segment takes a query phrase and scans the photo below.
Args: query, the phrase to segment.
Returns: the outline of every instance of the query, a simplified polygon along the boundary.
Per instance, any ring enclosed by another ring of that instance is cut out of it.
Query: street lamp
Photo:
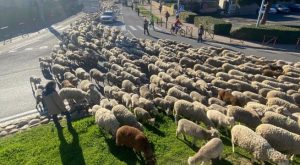
[[[261,20],[262,11],[265,1],[266,0],[262,0],[261,6],[260,7],[257,21],[256,26],[257,28],[259,26],[260,18]],[[264,12],[266,12],[266,9],[264,9]]]

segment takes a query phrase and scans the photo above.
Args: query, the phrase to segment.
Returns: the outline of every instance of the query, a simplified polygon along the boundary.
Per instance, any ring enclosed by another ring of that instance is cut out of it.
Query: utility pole
[[[179,15],[179,9],[180,5],[179,7],[180,3],[180,0],[177,0],[177,12]]]
[[[257,28],[259,25],[259,24],[262,14],[262,10],[264,6],[265,0],[262,0],[261,6],[260,7],[257,21],[256,26]],[[266,8],[265,7],[264,12],[266,12]]]

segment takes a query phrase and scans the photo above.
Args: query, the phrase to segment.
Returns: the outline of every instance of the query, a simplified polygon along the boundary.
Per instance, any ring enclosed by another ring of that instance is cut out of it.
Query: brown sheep
[[[74,84],[73,84],[68,80],[63,80],[61,84],[61,88],[76,88]]]
[[[238,102],[238,101],[237,97],[232,95],[231,92],[231,90],[227,90],[221,89],[220,91],[219,89],[218,95],[218,99],[219,99],[227,103],[227,104],[236,105],[240,105]]]
[[[147,138],[142,131],[141,131],[136,128],[124,125],[117,130],[116,137],[116,144],[117,146],[121,146],[125,145],[126,147],[133,148],[135,152],[141,153],[142,152],[143,152],[145,159],[145,163],[148,165],[152,165],[156,164],[156,160],[150,144]]]

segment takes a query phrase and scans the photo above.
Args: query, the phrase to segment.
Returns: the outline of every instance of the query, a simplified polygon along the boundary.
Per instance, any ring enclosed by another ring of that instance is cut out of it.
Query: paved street
[[[29,82],[29,76],[34,75],[42,77],[39,66],[38,57],[48,56],[53,47],[58,47],[57,43],[58,41],[53,32],[57,31],[60,32],[68,28],[69,24],[80,17],[84,15],[84,13],[80,13],[52,26],[52,30],[46,29],[41,30],[23,38],[20,36],[12,40],[12,43],[7,43],[4,45],[0,44],[0,120],[6,117],[17,114],[35,112],[35,103]],[[161,27],[156,27],[157,31],[150,30],[150,36],[143,35],[143,18],[136,15],[138,14],[128,7],[121,7],[122,11],[118,21],[114,24],[112,26],[120,29],[130,36],[156,40],[160,38],[167,39],[176,40],[180,42],[188,43],[194,46],[208,46],[210,45],[227,47],[238,51],[245,52],[247,56],[252,54],[266,57],[270,59],[280,59],[290,61],[300,61],[300,53],[294,53],[290,52],[288,53],[280,51],[274,51],[262,49],[256,49],[240,46],[233,47],[228,44],[222,45],[213,41],[209,41],[199,44],[193,39],[185,38],[169,34],[169,32]],[[95,7],[91,10],[94,11]]]

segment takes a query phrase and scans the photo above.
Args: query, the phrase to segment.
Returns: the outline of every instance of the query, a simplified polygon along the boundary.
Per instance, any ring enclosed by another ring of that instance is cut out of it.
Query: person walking
[[[160,2],[159,9],[160,15],[162,11],[162,4]]]
[[[140,10],[137,6],[137,13],[139,17],[140,14]]]
[[[43,92],[43,102],[45,106],[46,109],[51,116],[55,125],[57,129],[61,129],[63,128],[60,124],[58,120],[57,115],[60,114],[66,115],[67,123],[68,128],[69,130],[73,128],[72,126],[70,113],[67,110],[64,105],[63,100],[58,94],[56,90],[56,85],[55,81],[50,81],[46,84],[45,89]]]
[[[203,40],[204,29],[203,25],[201,25],[198,31],[198,38],[197,42],[199,43],[199,40],[202,44]]]
[[[149,24],[148,20],[145,18],[144,21],[144,33],[145,35],[147,31],[148,36],[149,34],[150,36],[148,28]]]
[[[170,14],[167,10],[165,14],[166,22],[168,22],[168,18],[170,17]]]

